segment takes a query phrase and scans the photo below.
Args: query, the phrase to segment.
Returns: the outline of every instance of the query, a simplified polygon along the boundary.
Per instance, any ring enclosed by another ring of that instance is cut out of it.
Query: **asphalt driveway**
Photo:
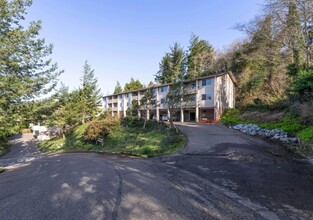
[[[288,152],[283,146],[265,139],[249,136],[228,128],[223,125],[211,124],[177,123],[177,125],[183,132],[187,134],[189,143],[186,149],[171,157],[164,157],[163,161],[181,169],[186,170],[227,189],[254,202],[262,205],[284,218],[305,219],[313,219],[313,170],[312,165],[303,160],[299,157]]]
[[[217,125],[183,124],[180,128],[187,134],[190,142],[187,148],[178,154],[161,158],[145,159],[132,158],[106,154],[83,153],[44,155],[38,153],[35,143],[30,136],[14,136],[12,152],[0,159],[0,162],[10,169],[0,174],[0,219],[134,219],[301,219],[312,218],[312,186],[312,169],[302,164],[296,164],[295,168],[289,165],[295,163],[281,159],[277,159],[270,153],[266,153],[268,146],[263,150],[263,146],[255,144],[254,140],[241,136],[222,126]],[[290,184],[281,180],[284,175]],[[275,176],[276,172],[283,172],[282,176]],[[278,190],[271,195],[269,189]],[[299,185],[301,181],[307,182]],[[282,166],[284,160],[286,165]]]

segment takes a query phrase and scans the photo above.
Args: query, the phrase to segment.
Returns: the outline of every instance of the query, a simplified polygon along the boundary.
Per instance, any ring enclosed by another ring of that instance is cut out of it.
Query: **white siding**
[[[214,105],[214,88],[215,82],[214,78],[211,78],[211,83],[210,85],[202,86],[202,80],[199,80],[199,106],[200,108],[207,107],[213,107]],[[208,95],[210,94],[211,96],[211,100],[202,100],[202,95]],[[206,78],[205,80],[207,80]]]
[[[187,81],[186,85],[190,87],[190,91],[188,94],[196,97],[196,103],[187,107],[182,107],[190,111],[196,111],[196,118],[199,117],[199,113],[203,113],[208,110],[213,111],[214,108],[214,116],[215,120],[219,120],[224,110],[228,108],[235,108],[235,85],[231,78],[229,74],[221,74],[215,76],[200,78],[202,79],[195,79],[191,81]],[[124,93],[119,95],[113,95],[107,96],[103,98],[103,106],[104,110],[112,109],[112,114],[116,115],[116,111],[123,112],[124,117],[126,115],[126,111],[131,105],[133,100],[132,94],[136,97],[135,99],[136,101],[138,96],[138,104],[143,97],[146,90],[141,90],[139,91],[133,91],[128,93]],[[155,92],[156,98],[158,105],[156,108],[156,115],[158,118],[158,112],[166,110],[167,106],[161,103],[161,100],[165,100],[168,93],[170,89],[170,85],[160,85],[154,88]],[[206,80],[206,85],[202,85],[202,80]],[[192,83],[196,83],[196,88],[192,88]],[[161,92],[165,86],[168,90]],[[206,96],[205,100],[202,100],[202,95]],[[208,80],[210,80],[211,84],[208,84]],[[209,96],[211,96],[211,100],[207,98]]]
[[[235,98],[234,90],[235,92],[235,87],[233,82],[228,74],[227,74],[220,76],[216,77],[215,92],[215,97],[214,101],[215,105],[215,118],[216,120],[220,120],[220,118],[225,110],[228,108],[234,108]]]
[[[167,87],[167,91],[165,92],[161,92],[161,88],[163,87],[160,87],[157,89],[158,91],[157,99],[159,104],[160,104],[159,108],[161,109],[165,109],[167,108],[166,105],[162,104],[161,105],[161,100],[164,99],[166,99],[166,97],[170,88],[168,87],[170,86],[164,86]]]

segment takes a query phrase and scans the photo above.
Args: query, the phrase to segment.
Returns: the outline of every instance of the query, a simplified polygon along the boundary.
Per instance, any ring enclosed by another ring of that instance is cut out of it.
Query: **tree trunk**
[[[64,124],[62,127],[62,138],[65,139],[66,130],[66,126]]]
[[[174,126],[172,116],[170,116],[169,119],[170,127],[171,129],[175,127]]]

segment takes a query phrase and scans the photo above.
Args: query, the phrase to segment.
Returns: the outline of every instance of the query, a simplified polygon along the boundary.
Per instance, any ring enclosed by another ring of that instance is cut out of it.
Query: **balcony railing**
[[[196,101],[185,101],[187,102],[182,102],[182,105],[180,105],[184,108],[196,107],[197,103]]]
[[[197,89],[195,88],[190,87],[186,87],[185,90],[186,93],[189,94],[193,94],[197,93]]]

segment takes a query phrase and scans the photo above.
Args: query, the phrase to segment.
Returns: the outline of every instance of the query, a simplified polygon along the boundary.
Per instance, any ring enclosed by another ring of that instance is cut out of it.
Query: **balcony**
[[[197,106],[197,102],[195,101],[185,101],[187,102],[182,102],[182,105],[180,105],[184,108],[192,108]]]
[[[186,95],[187,94],[196,94],[197,93],[197,89],[194,87],[189,87],[189,86],[185,88]]]

